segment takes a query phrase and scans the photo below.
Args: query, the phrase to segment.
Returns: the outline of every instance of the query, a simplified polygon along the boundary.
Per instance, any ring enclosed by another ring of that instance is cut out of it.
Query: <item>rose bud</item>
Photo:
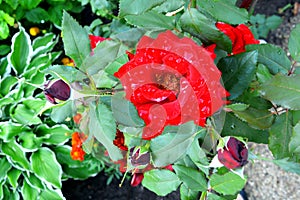
[[[68,100],[70,96],[71,91],[69,85],[62,80],[58,80],[54,81],[50,81],[47,83],[45,85],[44,93],[47,100],[52,103],[55,104],[57,104],[59,100],[64,101]]]
[[[142,181],[144,177],[144,174],[142,173],[134,173],[132,178],[131,181],[131,186],[133,186],[134,187],[139,185]]]
[[[237,139],[231,136],[224,148],[218,150],[218,158],[221,163],[227,168],[229,169],[233,169],[238,168],[243,166],[247,163],[248,155],[248,150],[245,144]]]
[[[132,148],[129,155],[130,157],[131,164],[136,167],[137,166],[144,166],[149,164],[150,162],[150,153],[146,151],[146,152],[141,153],[141,149],[140,148],[136,149]]]

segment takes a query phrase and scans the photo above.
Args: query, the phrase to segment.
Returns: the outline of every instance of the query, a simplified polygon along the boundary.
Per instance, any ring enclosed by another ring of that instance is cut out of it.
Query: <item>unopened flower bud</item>
[[[70,97],[71,90],[69,85],[62,80],[57,80],[55,81],[50,81],[47,83],[45,85],[44,93],[47,100],[52,103],[55,104],[59,103],[58,102],[58,100],[65,101],[69,99]]]
[[[247,162],[248,156],[248,150],[245,144],[237,139],[231,136],[224,148],[218,150],[218,158],[221,163],[227,168],[229,169],[233,169],[241,167],[245,165],[248,161]]]

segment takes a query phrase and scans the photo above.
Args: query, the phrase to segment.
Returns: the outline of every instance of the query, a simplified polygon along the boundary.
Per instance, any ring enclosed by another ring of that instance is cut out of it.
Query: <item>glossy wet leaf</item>
[[[144,173],[144,178],[142,182],[142,185],[151,191],[156,193],[156,194],[160,196],[164,196],[176,190],[178,186],[179,186],[181,182],[178,178],[176,174],[168,170],[164,169],[154,169]]]
[[[139,15],[151,9],[152,8],[161,4],[165,1],[163,0],[151,0],[147,1],[141,0],[121,0],[120,3],[119,17],[123,17],[127,15]]]
[[[290,52],[293,59],[299,62],[300,62],[300,25],[298,25],[300,24],[296,25],[294,29],[291,31],[288,43],[289,52]]]
[[[275,76],[270,80],[262,85],[260,89],[261,93],[263,96],[265,98],[276,104],[280,105],[286,108],[294,110],[300,110],[300,75],[289,76],[281,75],[283,74],[279,74]]]

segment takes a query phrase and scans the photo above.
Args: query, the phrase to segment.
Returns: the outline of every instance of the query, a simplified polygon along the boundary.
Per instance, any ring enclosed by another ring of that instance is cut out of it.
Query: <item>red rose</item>
[[[211,53],[188,38],[179,38],[170,31],[159,34],[156,40],[145,36],[139,42],[135,55],[131,55],[130,61],[121,67],[114,75],[120,79],[126,93],[126,98],[132,102],[136,107],[139,115],[144,121],[146,125],[143,130],[142,139],[149,140],[161,134],[166,125],[179,125],[192,120],[200,126],[204,126],[207,118],[217,111],[224,103],[223,98],[227,95],[220,81],[221,74],[210,57]]]
[[[120,150],[127,151],[128,149],[128,148],[125,144],[125,138],[123,133],[119,130],[117,130],[115,138],[113,141],[113,144],[119,148]]]
[[[219,149],[218,152],[218,158],[221,163],[226,167],[229,169],[233,169],[241,167],[245,165],[248,161],[247,162],[248,156],[248,150],[245,144],[233,137],[230,137],[224,149]]]
[[[94,49],[97,45],[99,43],[103,41],[108,39],[109,38],[104,38],[99,36],[91,35],[89,35],[90,43],[92,49]]]
[[[54,81],[50,81],[45,84],[44,94],[45,94],[46,99],[50,102],[54,104],[57,104],[59,100],[64,101],[68,100],[70,97],[71,90],[69,85],[62,80],[58,80]]]
[[[217,24],[216,22],[216,27],[225,34],[229,37],[232,42],[232,54],[236,54],[240,53],[245,52],[245,46],[249,44],[259,44],[259,40],[256,40],[253,35],[251,31],[246,25],[242,24],[239,25],[235,27],[228,24],[222,23],[223,22],[218,22]]]

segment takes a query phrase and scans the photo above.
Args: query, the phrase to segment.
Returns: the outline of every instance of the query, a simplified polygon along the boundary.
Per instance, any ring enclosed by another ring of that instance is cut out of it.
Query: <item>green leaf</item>
[[[57,190],[48,189],[41,191],[39,198],[40,196],[40,200],[51,200],[49,199],[57,200],[61,200],[66,199],[63,196],[63,195],[60,190],[56,189]]]
[[[203,10],[213,16],[217,21],[221,21],[225,22],[229,24],[241,24],[245,23],[249,21],[249,16],[247,10],[238,8],[235,4],[235,1],[229,0],[214,1],[208,0],[198,0],[197,2],[201,11],[203,8]]]
[[[58,188],[61,188],[62,185],[61,180],[62,173],[62,169],[60,165],[57,161],[55,155],[49,148],[44,147],[42,148],[32,154],[30,159],[31,161],[32,169],[36,176],[38,176],[41,180],[45,181]]]
[[[102,70],[97,73],[93,75],[92,74],[92,79],[93,79],[97,88],[113,88],[113,86],[114,86],[119,82],[114,78],[116,77],[111,77],[109,74],[104,71],[103,72]]]
[[[272,74],[276,74],[280,72],[283,73],[287,73],[291,66],[291,62],[287,56],[284,50],[279,47],[276,46],[271,44],[258,44],[254,45],[247,45],[245,50],[250,51],[257,50],[258,52],[258,63],[260,63],[268,67],[270,71]]]
[[[198,139],[195,139],[191,145],[187,152],[188,155],[197,167],[206,174],[208,175],[209,171],[208,172],[208,167],[209,163],[205,153],[203,149],[200,147]]]
[[[73,59],[77,67],[81,68],[81,66],[85,58],[89,55],[91,51],[90,42],[89,40],[87,31],[83,28],[65,11],[64,10],[63,17],[62,26],[64,47],[66,54],[67,55]]]
[[[23,185],[21,189],[21,194],[24,200],[38,199],[39,193],[39,192],[36,188],[32,188],[27,182],[26,180],[23,180]]]
[[[295,158],[297,159],[295,160],[300,160],[300,138],[299,140],[300,136],[300,123],[298,122],[295,127],[293,127],[292,135],[289,145],[289,153],[290,151],[294,159]]]
[[[152,156],[153,162],[156,167],[163,167],[175,162],[176,161],[182,156],[185,154],[188,149],[188,148],[192,143],[194,139],[197,129],[196,125],[192,122],[189,122],[182,125],[178,126],[178,129],[171,131],[165,130],[162,135],[159,136],[151,140],[151,144],[150,148],[152,152],[151,154]]]
[[[243,179],[238,175],[232,172],[228,172],[227,174],[221,175],[215,173],[211,176],[210,180],[211,188],[217,192],[226,195],[233,195],[242,190],[246,183],[246,179]]]
[[[116,130],[116,124],[114,120],[112,112],[103,104],[99,103],[98,105],[93,104],[89,104],[91,109],[89,114],[90,118],[89,125],[89,130],[92,135],[102,144],[104,145],[108,152],[110,157],[113,161],[116,161],[122,158],[122,155],[119,149],[113,143],[114,138],[115,140]]]
[[[0,39],[3,40],[1,39],[6,39],[9,35],[9,28],[6,22],[5,22],[1,20],[0,23]]]
[[[175,27],[174,23],[174,19],[176,19],[172,16],[167,16],[160,13],[158,13],[155,11],[149,11],[139,15],[127,15],[125,18],[128,23],[139,27],[150,28],[155,28],[172,29]]]
[[[247,122],[251,127],[258,129],[266,129],[272,126],[274,118],[273,114],[269,111],[267,110],[259,110],[252,107],[250,107],[243,111],[237,111],[233,110],[233,112],[237,117],[243,121]]]
[[[267,144],[268,142],[268,138],[269,136],[267,131],[264,131],[251,128],[247,123],[240,120],[231,113],[227,113],[226,116],[225,122],[221,135],[224,136],[239,136],[244,138],[248,138],[249,140],[250,141],[258,143],[262,143]]]
[[[12,41],[12,50],[10,54],[8,54],[8,59],[9,63],[12,67],[17,75],[19,75],[23,73],[26,69],[29,64],[32,53],[31,41],[29,36],[25,31],[23,27],[20,27],[20,31],[13,36]]]
[[[10,46],[8,45],[0,45],[0,56],[3,56],[9,53],[10,51]]]
[[[18,104],[18,105],[14,111],[14,112],[11,116],[13,119],[22,124],[27,125],[31,125],[38,124],[42,123],[41,119],[38,117],[38,113],[22,104]]]
[[[267,27],[271,30],[274,30],[279,27],[282,22],[283,22],[283,18],[280,17],[276,15],[272,15],[272,16],[267,17],[266,22],[267,23],[265,23]]]
[[[33,132],[27,131],[29,132],[24,132],[20,134],[19,135],[18,141],[19,141],[23,148],[30,152],[35,151],[42,145],[43,139],[41,138],[37,138],[35,134]]]
[[[180,21],[181,26],[183,30],[198,38],[202,41],[208,42],[210,41],[217,44],[218,47],[229,52],[231,51],[231,40],[224,34],[218,30],[215,26],[215,21],[208,19],[205,15],[201,14],[198,10],[194,8],[190,8],[181,16]]]
[[[298,24],[291,32],[288,43],[288,47],[290,54],[291,52],[291,57],[298,62],[300,62],[300,25]]]
[[[168,170],[164,169],[154,169],[144,173],[144,178],[142,182],[142,185],[148,189],[154,192],[158,195],[160,196],[164,196],[168,194],[173,191],[175,191],[180,184],[181,183],[176,174]]]
[[[183,200],[189,200],[198,199],[199,193],[200,192],[194,191],[193,191],[187,187],[186,188],[185,184],[182,184],[180,187],[180,199]]]
[[[97,73],[101,70],[103,69],[109,64],[115,60],[115,59],[124,54],[126,49],[125,46],[118,42],[110,40],[105,40],[98,44],[94,50],[94,55],[86,58],[83,63],[82,70],[86,71],[89,75],[92,75]]]
[[[43,21],[47,21],[49,20],[49,16],[46,10],[43,9],[39,7],[35,8],[26,12],[25,17],[28,21],[35,23],[41,23]]]
[[[31,187],[36,189],[39,190],[41,189],[42,191],[45,187],[44,182],[41,181],[36,175],[37,174],[29,173],[28,174],[26,173],[21,174],[23,175],[26,181]]]
[[[133,127],[140,127],[144,126],[144,121],[140,118],[134,105],[129,101],[124,99],[123,94],[119,93],[118,93],[112,97],[111,100],[111,104],[113,115],[116,121],[121,124],[126,126]]]
[[[1,95],[6,96],[18,82],[18,79],[16,77],[10,76],[9,76],[5,77],[5,78],[1,80],[0,85],[0,94],[3,94]]]
[[[17,188],[19,184],[18,182],[19,180],[20,174],[21,176],[21,171],[17,169],[14,168],[12,169],[7,173],[7,177],[10,184],[14,190],[14,192]]]
[[[105,72],[106,72],[111,75],[115,75],[113,74],[118,71],[121,66],[122,66],[129,61],[127,54],[124,54],[119,57],[105,68]]]
[[[0,183],[3,182],[4,179],[4,182],[7,176],[8,171],[12,168],[11,164],[9,163],[5,157],[1,157],[3,158],[0,158],[0,167],[1,165],[0,172]]]
[[[289,161],[288,158],[282,158],[284,159],[277,160],[273,160],[274,163],[283,169],[288,172],[296,173],[296,174],[300,175],[300,164],[295,162]]]
[[[50,145],[59,145],[63,144],[69,140],[72,130],[71,130],[64,124],[58,124],[51,127],[50,127],[45,124],[41,124],[43,125],[38,126],[36,130],[36,134],[40,136],[43,136],[43,142]]]
[[[233,56],[227,57],[221,60],[218,64],[219,69],[222,71],[222,79],[224,83],[225,87],[230,94],[231,95],[227,98],[231,100],[236,98],[242,94],[244,90],[248,87],[254,76],[257,60],[257,55],[258,57],[257,51],[253,51],[251,52],[243,53]]]
[[[292,130],[293,132],[292,125],[292,118],[291,120],[292,115],[288,112],[285,113],[278,116],[277,117],[274,124],[270,129],[269,134],[270,134],[269,141],[269,148],[272,152],[273,156],[277,159],[281,159],[290,156],[289,148],[289,144],[292,136]]]
[[[17,164],[18,165],[14,167],[20,168],[22,170],[27,169],[25,170],[29,170],[31,169],[30,164],[23,149],[15,140],[11,140],[10,142],[6,143],[2,143],[2,152],[8,156],[12,162]]]
[[[34,8],[37,7],[42,0],[21,0],[23,1],[19,1],[20,5],[24,8],[29,10]]]
[[[249,106],[249,105],[242,103],[234,103],[232,104],[226,105],[226,109],[229,109],[233,111],[245,111]]]
[[[268,69],[265,65],[259,64],[257,68],[256,73],[257,78],[260,83],[263,83],[271,79],[272,79],[273,76],[272,75]]]
[[[191,190],[194,191],[202,191],[202,192],[207,190],[207,182],[205,176],[199,171],[195,169],[181,165],[173,165],[173,168],[181,181]]]
[[[300,75],[290,76],[285,76],[281,74],[277,74],[279,75],[274,76],[271,80],[262,85],[260,89],[262,96],[267,99],[274,103],[282,106],[289,109],[294,110],[300,110]]]
[[[30,130],[29,128],[20,124],[14,123],[10,121],[5,121],[7,122],[0,122],[0,138],[5,142],[7,142],[11,140],[17,135]]]
[[[43,73],[50,74],[56,78],[60,78],[61,79],[66,80],[71,83],[72,82],[81,80],[80,81],[88,77],[83,73],[77,69],[73,67],[69,66],[59,65],[54,65],[44,70]]]
[[[147,2],[143,0],[121,0],[119,6],[120,7],[119,12],[119,17],[121,18],[127,15],[139,15],[151,9],[156,6],[157,6],[163,3],[165,1],[163,0],[148,0]]]
[[[50,116],[53,121],[57,123],[62,122],[68,117],[70,117],[74,115],[75,111],[74,101],[68,101],[58,107],[52,108],[52,111]]]

